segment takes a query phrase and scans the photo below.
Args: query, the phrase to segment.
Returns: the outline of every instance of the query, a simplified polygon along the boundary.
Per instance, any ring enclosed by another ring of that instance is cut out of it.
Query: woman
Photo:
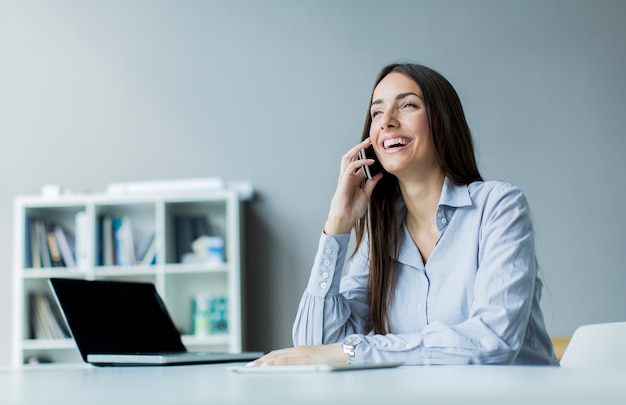
[[[295,347],[271,352],[256,361],[253,365],[283,365],[316,363],[347,364],[402,361],[406,364],[515,364],[558,365],[544,322],[540,306],[542,284],[539,278],[530,211],[524,195],[513,185],[499,181],[483,181],[476,164],[471,136],[458,95],[448,81],[438,73],[424,66],[411,64],[394,64],[383,68],[375,84],[361,142],[343,155],[339,178],[308,285],[301,300],[293,331]],[[370,179],[365,178],[363,167],[375,163],[372,159],[358,160],[359,151],[371,145],[384,170]],[[352,228],[356,232],[357,248],[347,275],[342,279],[341,274]]]

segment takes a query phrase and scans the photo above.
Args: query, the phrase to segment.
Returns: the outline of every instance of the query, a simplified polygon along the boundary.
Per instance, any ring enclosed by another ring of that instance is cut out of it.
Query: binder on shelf
[[[184,254],[192,252],[192,244],[199,236],[210,236],[210,228],[207,220],[205,216],[182,215],[178,215],[174,217],[175,229],[175,235],[176,257],[178,263],[182,263]]]

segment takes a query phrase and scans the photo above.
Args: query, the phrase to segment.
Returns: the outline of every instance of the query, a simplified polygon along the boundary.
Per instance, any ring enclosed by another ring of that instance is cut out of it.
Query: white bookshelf
[[[32,334],[29,296],[31,292],[51,292],[47,283],[50,277],[62,277],[95,280],[120,280],[150,282],[155,284],[183,338],[183,342],[189,350],[206,351],[242,351],[242,272],[241,251],[242,201],[236,191],[225,189],[218,191],[158,193],[140,195],[92,194],[60,195],[49,198],[41,196],[17,196],[14,201],[14,285],[12,339],[12,363],[17,366],[33,358],[44,359],[57,363],[82,361],[72,338],[36,339]],[[156,250],[155,261],[149,265],[103,265],[99,254],[101,243],[99,223],[103,215],[129,218],[135,246],[150,229],[155,230]],[[76,267],[33,267],[30,252],[30,225],[33,218],[60,225],[76,238],[76,245],[84,248],[76,251]],[[212,236],[222,237],[224,243],[224,262],[179,263],[176,253],[175,217],[182,215],[202,216],[208,222]],[[227,297],[227,332],[192,335],[192,296]],[[78,212],[83,212],[83,226],[76,225]]]

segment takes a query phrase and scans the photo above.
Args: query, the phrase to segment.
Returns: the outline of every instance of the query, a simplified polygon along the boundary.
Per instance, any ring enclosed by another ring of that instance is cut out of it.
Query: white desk
[[[0,404],[226,404],[237,403],[248,404],[303,403],[366,404],[379,402],[386,405],[407,403],[518,404],[626,404],[626,370],[573,370],[543,367],[489,366],[404,366],[399,368],[328,373],[260,374],[239,374],[228,371],[225,364],[211,365],[139,368],[94,368],[90,366],[52,366],[17,369],[0,369]]]

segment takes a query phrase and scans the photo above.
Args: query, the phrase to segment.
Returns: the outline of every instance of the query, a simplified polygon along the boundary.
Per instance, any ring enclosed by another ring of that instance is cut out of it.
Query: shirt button
[[[333,251],[329,248],[328,248],[324,250],[325,254],[331,254],[332,252]]]
[[[327,266],[330,264],[330,260],[326,259],[326,261],[325,259],[323,263],[326,267]]]
[[[400,348],[401,346],[401,344],[399,343],[395,343],[394,346],[396,348]]]
[[[442,218],[443,215],[441,211],[440,210],[437,214],[438,217],[441,218]]]
[[[382,342],[381,345],[383,347],[387,347],[388,346],[387,342]]]
[[[443,224],[446,224],[447,222],[446,218],[442,218],[441,221]]]
[[[327,285],[325,282],[322,282],[320,285],[321,288],[324,289],[328,286]]]
[[[323,278],[326,279],[330,276],[329,275],[327,272],[324,272],[322,275]]]

